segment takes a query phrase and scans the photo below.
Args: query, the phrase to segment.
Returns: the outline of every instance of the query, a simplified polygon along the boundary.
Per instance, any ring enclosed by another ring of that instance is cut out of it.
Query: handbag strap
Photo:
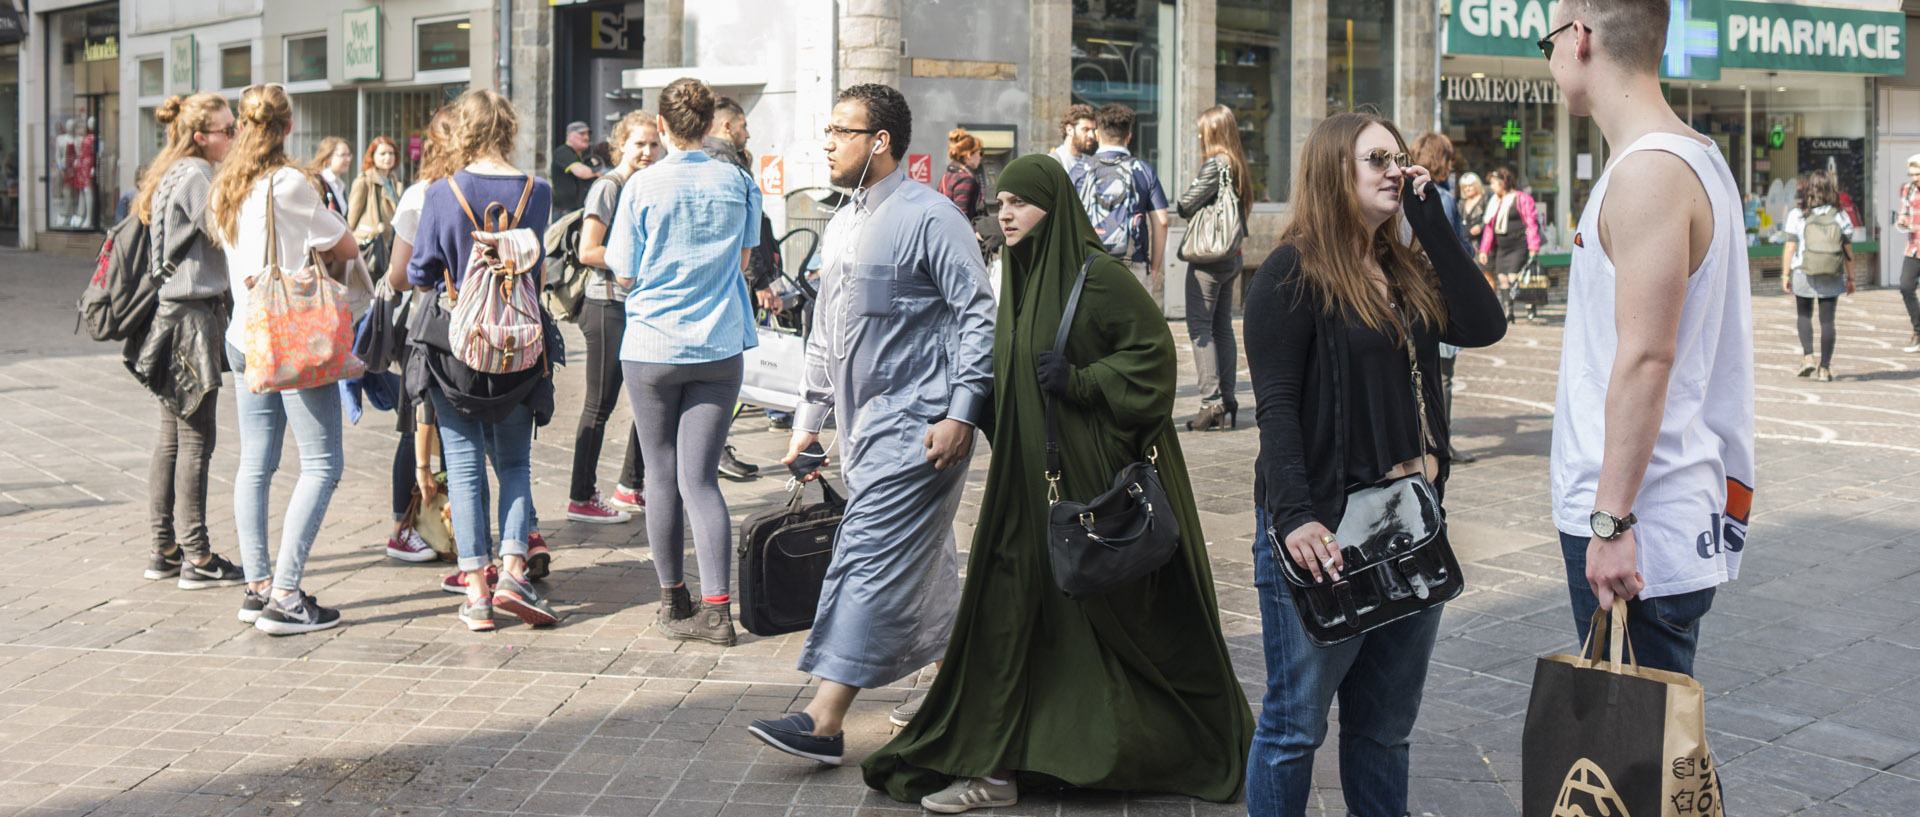
[[[277,169],[269,173],[265,204],[266,212],[266,238],[265,263],[267,268],[263,273],[278,269],[277,235],[275,211],[276,202],[273,185],[273,176],[277,173]]]
[[[1414,335],[1403,309],[1397,309],[1395,313],[1403,328],[1403,344],[1406,350],[1410,371],[1410,383],[1415,397],[1417,417],[1416,428],[1420,447],[1419,454],[1421,462],[1420,470],[1424,475],[1425,459],[1429,452],[1429,429],[1421,370],[1414,347]]]
[[[1056,504],[1060,497],[1058,483],[1061,476],[1062,464],[1058,440],[1059,432],[1059,413],[1056,399],[1042,389],[1046,415],[1045,470],[1044,475],[1048,483],[1048,505]],[[1090,255],[1083,263],[1071,291],[1060,322],[1052,349],[1057,354],[1063,354],[1068,337],[1094,256]]]

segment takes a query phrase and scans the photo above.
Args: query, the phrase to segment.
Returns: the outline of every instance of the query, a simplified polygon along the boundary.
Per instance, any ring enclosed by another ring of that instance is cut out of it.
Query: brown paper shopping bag
[[[1554,655],[1538,659],[1523,735],[1522,817],[1722,817],[1720,786],[1704,734],[1704,693],[1697,681],[1684,674],[1638,667],[1626,637],[1625,603],[1614,603],[1612,614],[1597,610],[1582,655]]]

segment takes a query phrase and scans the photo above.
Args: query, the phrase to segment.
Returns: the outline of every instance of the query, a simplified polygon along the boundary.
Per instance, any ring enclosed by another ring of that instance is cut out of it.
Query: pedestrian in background
[[[1247,804],[1252,815],[1302,816],[1314,785],[1313,756],[1325,738],[1330,704],[1340,699],[1340,784],[1350,814],[1407,814],[1410,733],[1415,723],[1442,610],[1434,606],[1327,647],[1314,646],[1300,620],[1279,559],[1290,559],[1317,582],[1344,571],[1343,546],[1332,534],[1346,512],[1348,489],[1421,473],[1442,493],[1448,473],[1446,426],[1438,418],[1438,343],[1475,347],[1496,343],[1506,332],[1498,303],[1457,241],[1425,169],[1412,165],[1393,123],[1371,114],[1342,113],[1323,120],[1309,133],[1296,166],[1294,217],[1248,287],[1245,331],[1261,436],[1254,490],[1257,504],[1254,555],[1267,673],[1267,687],[1249,760]],[[1401,236],[1401,213],[1428,257],[1424,262]],[[1419,361],[1418,396],[1408,385],[1413,374],[1409,353]]]
[[[625,302],[627,322],[618,355],[649,475],[645,488],[647,540],[663,597],[655,625],[665,637],[731,646],[737,638],[730,611],[731,522],[716,474],[743,376],[743,353],[759,344],[743,272],[760,237],[761,192],[752,177],[738,166],[714,159],[701,148],[714,116],[716,97],[705,83],[686,77],[672,82],[659,94],[658,121],[674,150],[623,187],[604,258],[615,276],[631,289]],[[690,521],[703,592],[697,610],[684,578],[685,531]]]
[[[149,509],[153,538],[145,579],[177,578],[177,586],[188,590],[240,584],[241,569],[212,551],[206,513],[209,468],[217,437],[217,401],[224,361],[221,351],[230,318],[225,302],[229,287],[226,260],[206,214],[215,170],[232,148],[237,131],[227,100],[214,93],[170,97],[155,110],[155,121],[168,130],[168,143],[144,174],[131,210],[149,227],[153,244],[150,255],[163,277],[153,322],[132,367],[137,378],[159,399],[159,432],[149,466]]]
[[[1197,123],[1203,165],[1177,204],[1180,217],[1190,220],[1219,198],[1223,180],[1230,180],[1238,199],[1240,232],[1228,257],[1211,263],[1189,263],[1186,279],[1186,329],[1193,346],[1201,405],[1197,416],[1186,424],[1189,430],[1202,431],[1237,427],[1237,348],[1233,323],[1234,284],[1243,268],[1243,257],[1238,246],[1247,233],[1246,225],[1251,206],[1251,183],[1234,113],[1224,105],[1217,105],[1202,112]]]
[[[377,274],[385,270],[394,238],[392,220],[400,193],[395,175],[399,155],[397,145],[392,139],[381,135],[371,141],[362,162],[360,174],[353,180],[348,199],[347,220],[370,270]]]
[[[1571,116],[1590,117],[1614,151],[1580,215],[1571,260],[1567,311],[1551,441],[1551,488],[1577,640],[1587,640],[1594,612],[1625,603],[1627,635],[1640,667],[1692,675],[1702,623],[1719,585],[1737,577],[1747,538],[1755,471],[1754,325],[1740,186],[1716,142],[1697,132],[1668,105],[1660,74],[1670,17],[1665,0],[1564,0],[1552,6],[1544,52]]]
[[[1839,296],[1855,294],[1851,240],[1855,227],[1845,210],[1838,206],[1838,190],[1831,173],[1819,169],[1807,175],[1800,206],[1790,211],[1782,231],[1788,236],[1782,251],[1791,274],[1783,277],[1782,290],[1795,297],[1797,330],[1804,361],[1795,376],[1825,382],[1832,381],[1830,366],[1836,340],[1835,313]],[[1819,317],[1820,340],[1818,362],[1813,354],[1813,316],[1817,307]]]
[[[592,183],[604,172],[605,164],[591,150],[591,128],[586,122],[576,121],[566,126],[564,143],[554,148],[549,177],[554,191],[554,213],[564,215],[584,206],[586,194]]]
[[[711,158],[736,165],[751,177],[756,176],[747,149],[749,138],[748,121],[741,104],[729,97],[721,96],[716,99],[713,121],[702,145]],[[763,210],[760,216],[760,243],[753,248],[744,275],[755,302],[768,318],[782,310],[781,298],[771,289],[781,270],[777,259],[778,243],[773,233],[770,217]],[[747,480],[757,476],[760,466],[739,460],[734,446],[728,445],[723,448],[719,466],[719,475],[734,480]],[[770,430],[791,430],[791,413],[766,408]],[[735,406],[736,419],[742,406]]]
[[[1509,320],[1513,319],[1512,289],[1521,271],[1537,254],[1541,242],[1536,202],[1529,194],[1515,187],[1515,174],[1510,168],[1495,169],[1488,177],[1491,197],[1486,210],[1478,260],[1481,265],[1490,267],[1495,277],[1495,287]]]
[[[1106,246],[1131,268],[1157,304],[1161,299],[1168,203],[1159,179],[1150,164],[1134,156],[1129,149],[1137,116],[1131,108],[1118,104],[1107,104],[1095,111],[1096,135],[1099,147],[1087,163],[1077,186],[1088,216]]]
[[[643,509],[644,463],[636,425],[626,424],[628,441],[621,474],[611,501],[603,501],[597,489],[597,469],[608,421],[618,401],[624,379],[619,354],[626,328],[625,300],[632,284],[612,275],[606,259],[608,232],[616,217],[623,186],[636,173],[654,163],[663,153],[655,114],[640,109],[624,115],[612,129],[614,169],[595,181],[588,194],[581,229],[579,259],[592,269],[578,322],[586,341],[586,389],[574,443],[567,514],[570,520],[598,524],[619,524],[631,519],[630,511]]]
[[[948,133],[948,151],[950,162],[939,183],[939,191],[957,206],[970,223],[984,212],[978,169],[982,159],[981,141],[963,128],[956,128]]]
[[[819,689],[799,714],[752,721],[747,731],[782,752],[836,765],[844,759],[844,717],[860,691],[894,682],[941,658],[946,649],[960,592],[952,524],[961,501],[977,426],[989,414],[994,313],[977,242],[961,214],[931,187],[909,181],[904,165],[912,129],[911,110],[898,90],[879,84],[859,84],[842,91],[831,113],[825,143],[831,185],[854,192],[828,224],[822,243],[822,283],[787,463],[814,448],[829,411],[835,412],[846,445],[842,473],[850,494],[798,669],[820,679]],[[911,720],[905,704],[894,711],[895,720]]]
[[[1415,139],[1411,147],[1411,156],[1414,164],[1428,169],[1434,180],[1434,193],[1439,196],[1445,214],[1464,250],[1472,252],[1466,243],[1463,224],[1457,203],[1447,184],[1454,170],[1455,152],[1451,140],[1439,132],[1427,131]],[[1451,429],[1451,396],[1459,347],[1451,344],[1440,343],[1438,363],[1440,379],[1441,415],[1446,426]],[[1478,458],[1452,448],[1450,442],[1449,459],[1459,463],[1474,463]]]
[[[1903,351],[1909,353],[1920,353],[1920,154],[1915,154],[1907,160],[1907,182],[1901,186],[1901,203],[1896,226],[1910,235],[1902,259],[1900,290],[1912,333]]]
[[[344,139],[337,137],[328,137],[322,140],[307,170],[321,180],[323,184],[321,192],[326,208],[344,217],[348,211],[348,199],[345,183],[345,176],[351,169],[353,154],[351,145]]]
[[[247,587],[239,613],[240,620],[276,636],[336,627],[341,615],[300,590],[305,565],[343,471],[342,404],[336,384],[322,386],[256,394],[247,389],[235,390],[241,448],[234,490],[234,511]],[[250,86],[239,103],[239,136],[215,176],[210,201],[212,224],[224,250],[236,317],[248,315],[250,289],[265,272],[269,235],[273,235],[280,265],[297,267],[313,248],[328,262],[354,259],[359,252],[342,216],[324,204],[324,183],[295,164],[284,151],[292,125],[291,100],[279,84]],[[297,442],[301,468],[282,520],[282,536],[277,558],[270,565],[267,538],[271,482],[289,429]],[[244,318],[231,321],[226,334],[227,358],[237,376],[245,372],[249,351]]]
[[[1464,241],[1470,254],[1477,255],[1486,227],[1486,210],[1489,202],[1483,181],[1477,173],[1467,172],[1461,175],[1458,182],[1458,198],[1456,204],[1464,232]],[[1482,273],[1490,289],[1497,288],[1497,283],[1490,268],[1481,262]]]
[[[394,401],[399,437],[391,468],[391,508],[393,528],[386,546],[386,555],[405,562],[434,562],[440,557],[405,519],[417,491],[423,503],[439,488],[431,460],[418,455],[416,434],[421,425],[432,426],[430,404],[413,399],[413,389],[404,387]],[[390,223],[394,235],[390,261],[386,272],[388,284],[410,302],[409,310],[424,308],[424,297],[408,282],[407,273],[428,187],[434,182],[448,177],[461,166],[452,144],[452,116],[445,106],[433,114],[426,129],[415,182],[400,194]],[[411,343],[399,343],[393,356],[400,370],[409,372],[408,359],[413,353]],[[456,572],[458,592],[465,593],[465,572]]]
[[[1059,121],[1063,141],[1048,154],[1059,161],[1077,187],[1085,168],[1085,162],[1097,151],[1098,145],[1095,130],[1094,108],[1089,105],[1077,103],[1070,106]]]
[[[470,370],[451,353],[414,338],[412,354],[421,356],[426,382],[411,384],[415,399],[431,401],[443,448],[452,521],[467,598],[457,613],[472,631],[493,630],[495,609],[504,610],[532,626],[548,626],[560,621],[550,604],[532,585],[527,564],[534,521],[531,491],[531,448],[534,428],[550,421],[554,406],[551,367],[546,361],[516,372],[489,374]],[[479,294],[465,285],[468,261],[479,227],[472,219],[497,204],[519,217],[516,226],[544,236],[553,204],[550,185],[510,165],[519,117],[506,97],[488,88],[464,92],[450,108],[451,150],[464,167],[427,188],[408,267],[408,281],[417,288]],[[492,507],[486,469],[490,460],[499,483],[500,563],[496,586],[490,586],[493,536],[488,520]],[[543,261],[537,257],[531,273],[538,279]]]
[[[1014,160],[998,178],[999,220],[1007,236],[1008,288],[997,311],[993,361],[992,459],[951,644],[933,686],[903,731],[863,763],[867,785],[935,812],[954,813],[1017,804],[1019,773],[1043,777],[1080,788],[1176,793],[1224,803],[1240,791],[1253,723],[1222,634],[1207,547],[1171,415],[1178,378],[1175,341],[1160,310],[1095,236],[1064,168],[1043,154]],[[1059,412],[1060,498],[1085,502],[1110,488],[1112,475],[1153,451],[1171,507],[1154,511],[1157,519],[1177,522],[1182,545],[1154,573],[1098,597],[1070,600],[1055,586],[1048,560],[1047,401]],[[1082,274],[1086,277],[1069,327],[1061,327]],[[1064,355],[1052,351],[1056,332],[1067,329]]]

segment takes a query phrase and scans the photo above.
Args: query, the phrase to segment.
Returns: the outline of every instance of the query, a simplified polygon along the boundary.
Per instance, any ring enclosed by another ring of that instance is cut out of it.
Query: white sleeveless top
[[[1713,239],[1701,263],[1687,283],[1664,413],[1655,447],[1634,508],[1604,510],[1635,513],[1638,567],[1646,583],[1642,597],[1664,597],[1708,588],[1736,578],[1746,538],[1754,481],[1755,402],[1753,332],[1743,211],[1737,183],[1717,148],[1696,138],[1668,133],[1646,134],[1615,157],[1597,182],[1577,225],[1568,286],[1568,307],[1551,448],[1551,474],[1556,528],[1571,535],[1588,537],[1604,450],[1605,402],[1618,345],[1615,323],[1615,267],[1600,244],[1599,217],[1614,166],[1636,150],[1661,150],[1685,160],[1703,184],[1714,215]]]

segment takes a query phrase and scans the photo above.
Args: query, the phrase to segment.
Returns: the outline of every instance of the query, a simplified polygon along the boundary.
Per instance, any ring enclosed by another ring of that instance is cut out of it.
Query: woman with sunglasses
[[[1260,604],[1268,684],[1249,757],[1247,808],[1254,815],[1302,815],[1314,784],[1312,766],[1335,696],[1341,703],[1340,771],[1348,811],[1357,815],[1399,815],[1407,812],[1409,743],[1441,614],[1430,608],[1326,648],[1313,645],[1298,618],[1278,559],[1290,559],[1317,582],[1338,578],[1344,566],[1341,545],[1330,532],[1342,521],[1348,488],[1419,473],[1443,491],[1449,461],[1446,425],[1439,415],[1438,344],[1472,347],[1491,345],[1505,334],[1498,304],[1456,236],[1426,169],[1411,165],[1404,141],[1391,122],[1371,114],[1344,113],[1324,119],[1309,134],[1298,159],[1292,202],[1304,202],[1249,285],[1244,332],[1262,442],[1256,464],[1255,578]],[[1419,396],[1410,387],[1409,348],[1419,363]],[[1402,213],[1418,242],[1402,241]]]
[[[235,136],[234,117],[225,99],[214,93],[169,97],[155,112],[156,123],[168,128],[169,143],[145,174],[132,210],[151,229],[152,253],[166,278],[159,288],[159,307],[133,366],[134,375],[160,399],[159,432],[149,471],[150,513],[154,538],[145,576],[149,581],[177,577],[177,586],[188,590],[239,584],[240,568],[212,552],[206,518],[208,471],[216,439],[217,395],[224,367],[219,347],[228,323],[226,261],[205,217],[216,166],[225,158]],[[176,528],[176,501],[182,511]]]

